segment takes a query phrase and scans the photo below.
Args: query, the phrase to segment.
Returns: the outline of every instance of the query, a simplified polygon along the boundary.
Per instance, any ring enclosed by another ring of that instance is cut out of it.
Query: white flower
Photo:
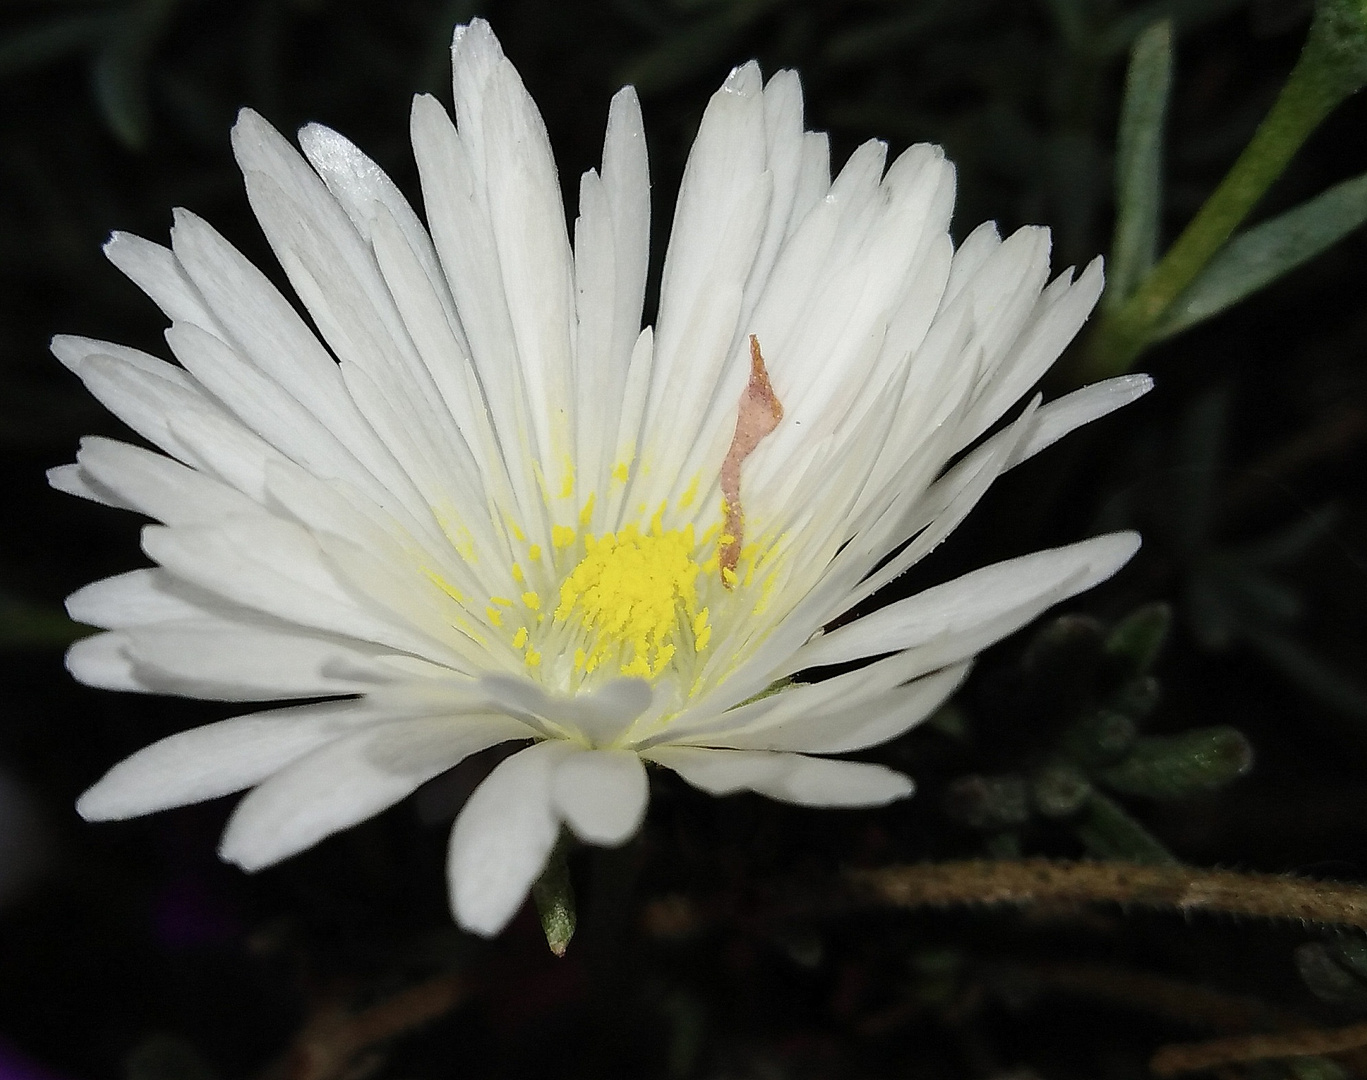
[[[884,171],[885,144],[865,143],[831,182],[826,136],[804,131],[798,77],[783,71],[763,85],[757,64],[737,68],[709,103],[683,179],[663,273],[657,327],[640,330],[648,254],[649,179],[639,107],[630,87],[612,99],[601,171],[584,174],[571,244],[544,123],[485,22],[458,29],[453,46],[456,125],[432,97],[415,99],[411,125],[428,228],[377,166],[336,132],[312,124],[299,133],[304,158],[256,114],[244,110],[232,136],[252,207],[313,325],[205,221],[179,210],[170,249],[115,233],[106,254],[164,310],[178,367],[117,344],[59,336],[52,349],[111,411],[167,455],[98,437],[84,440],[76,464],[52,470],[55,487],[153,517],[142,544],[156,565],[92,584],[69,598],[72,618],[107,630],[72,647],[69,669],[90,686],[231,701],[333,699],[238,717],[170,736],[117,765],[79,801],[86,819],[119,819],[252,788],[230,818],[220,855],[253,871],[379,812],[470,754],[507,741],[532,741],[493,769],[455,821],[448,862],[453,913],[463,927],[496,934],[522,903],[564,825],[590,844],[621,844],[643,821],[649,761],[716,795],[747,789],[806,806],[877,806],[910,794],[910,781],[883,766],[825,758],[889,741],[928,715],[960,685],[976,652],[1119,569],[1138,547],[1133,533],[1110,535],[991,566],[821,633],[937,545],[1005,469],[1146,391],[1146,378],[1113,379],[1040,407],[1039,400],[945,471],[1033,385],[1083,323],[1102,288],[1100,262],[1048,282],[1048,231],[1026,227],[1004,240],[987,224],[954,249],[948,234],[955,174],[936,146],[913,146]],[[789,675],[856,661],[863,666],[825,681],[786,683]]]

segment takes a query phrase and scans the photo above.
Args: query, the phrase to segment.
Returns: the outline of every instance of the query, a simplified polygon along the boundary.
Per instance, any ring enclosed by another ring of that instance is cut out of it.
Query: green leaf
[[[179,0],[140,0],[122,13],[97,56],[92,70],[93,86],[97,102],[112,133],[127,149],[138,150],[147,144],[150,126],[150,109],[148,99],[148,64],[153,51],[167,29]]]
[[[1156,340],[1174,335],[1229,308],[1308,261],[1367,222],[1367,173],[1336,185],[1303,204],[1232,238],[1169,308],[1156,331]]]
[[[1192,730],[1172,737],[1138,738],[1127,757],[1099,773],[1100,778],[1111,787],[1121,791],[1162,799],[1175,798],[1223,787],[1249,771],[1253,762],[1253,749],[1244,735],[1232,727],[1220,726]]]
[[[1359,1009],[1367,1007],[1367,986],[1359,975],[1345,967],[1336,949],[1324,942],[1308,942],[1297,947],[1294,953],[1295,965],[1302,980],[1317,997],[1331,1004]]]
[[[1226,16],[1229,12],[1246,4],[1248,0],[1157,0],[1115,20],[1092,44],[1092,54],[1102,58],[1123,52],[1143,32],[1159,19],[1170,19],[1180,30],[1194,30]]]
[[[1122,859],[1149,864],[1175,864],[1178,860],[1150,833],[1116,803],[1103,795],[1094,791],[1081,813],[1072,823],[1074,832],[1092,855],[1102,858]]]
[[[1138,39],[1132,49],[1120,119],[1115,174],[1117,214],[1104,304],[1110,309],[1118,308],[1135,290],[1156,261],[1162,201],[1162,146],[1172,74],[1172,22],[1166,19],[1149,27]]]
[[[63,648],[90,631],[74,623],[59,609],[50,609],[19,603],[0,596],[0,648]]]
[[[109,25],[109,17],[104,14],[79,14],[50,19],[16,32],[0,41],[0,78],[16,75],[51,63],[96,44]]]
[[[1060,745],[1061,751],[1073,761],[1087,768],[1113,763],[1121,758],[1131,747],[1137,737],[1136,724],[1130,716],[1115,710],[1102,708],[1086,716],[1065,734]]]
[[[1141,675],[1149,671],[1164,645],[1172,625],[1172,608],[1167,603],[1157,602],[1144,605],[1131,612],[1112,629],[1106,640],[1104,648],[1107,654],[1123,662],[1132,673]]]
[[[1083,773],[1067,763],[1056,762],[1045,766],[1035,773],[1031,781],[1031,793],[1034,805],[1041,815],[1051,818],[1066,818],[1080,810],[1092,793],[1091,784]]]

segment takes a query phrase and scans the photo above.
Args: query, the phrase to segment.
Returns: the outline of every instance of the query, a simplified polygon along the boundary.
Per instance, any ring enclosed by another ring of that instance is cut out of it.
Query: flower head
[[[374,163],[334,131],[312,124],[299,133],[303,157],[256,114],[244,110],[232,135],[252,206],[309,320],[204,220],[178,211],[169,248],[116,233],[105,251],[167,314],[174,365],[111,343],[59,336],[52,348],[106,406],[163,453],[96,437],[51,477],[55,487],[153,517],[142,543],[155,566],[94,583],[69,598],[72,617],[106,630],[73,646],[68,667],[91,686],[235,701],[326,699],[226,720],[168,737],[115,766],[78,804],[87,819],[122,818],[252,788],[230,818],[220,854],[250,871],[280,860],[387,807],[470,754],[503,742],[528,743],[493,769],[457,817],[449,855],[454,916],[478,933],[495,934],[518,909],[565,825],[590,844],[620,844],[642,823],[651,761],[716,795],[747,789],[808,806],[877,806],[910,794],[909,780],[881,766],[826,757],[886,742],[927,716],[961,684],[973,655],[1059,601],[1106,579],[1136,550],[1133,534],[1107,536],[991,566],[821,632],[937,545],[1002,471],[1146,390],[1142,376],[1095,385],[1045,406],[1031,400],[994,436],[980,439],[1033,385],[1083,323],[1102,288],[1099,263],[1048,281],[1048,232],[1027,227],[1004,240],[987,224],[954,249],[948,233],[955,174],[937,147],[914,146],[886,168],[883,143],[862,145],[831,181],[826,137],[804,131],[798,77],[738,67],[709,103],[681,185],[653,328],[641,329],[651,200],[637,97],[628,87],[611,101],[601,170],[583,176],[571,241],[543,121],[485,22],[458,29],[453,48],[456,123],[432,97],[415,99],[411,127],[427,225]],[[858,665],[835,678],[803,682],[802,671]]]

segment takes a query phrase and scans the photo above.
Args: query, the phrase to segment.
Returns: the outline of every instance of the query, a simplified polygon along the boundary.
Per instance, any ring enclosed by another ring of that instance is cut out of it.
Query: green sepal
[[[563,832],[541,874],[532,887],[532,895],[549,948],[558,957],[563,957],[575,932],[577,922],[574,891],[568,865],[567,854],[571,841]]]

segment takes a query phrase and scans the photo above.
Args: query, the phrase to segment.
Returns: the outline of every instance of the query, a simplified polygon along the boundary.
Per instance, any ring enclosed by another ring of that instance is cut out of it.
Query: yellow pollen
[[[617,462],[612,469],[612,479],[620,483],[625,484],[629,477],[629,468],[626,462]]]
[[[586,554],[561,583],[554,621],[572,624],[585,634],[584,645],[574,652],[574,668],[590,673],[603,662],[614,662],[623,675],[654,678],[676,657],[680,644],[695,654],[710,633],[707,608],[698,608],[697,579],[703,568],[695,556],[697,548],[691,524],[683,530],[664,530],[657,513],[647,534],[631,524],[615,534],[584,537]]]
[[[541,560],[542,550],[539,544],[532,544],[528,549],[528,558],[533,561],[537,561]]]
[[[541,653],[535,650],[529,650],[525,656],[525,662],[528,667],[534,668],[540,665],[541,659]]]
[[[500,626],[502,622],[502,613],[495,607],[489,604],[485,610],[489,621],[495,626]]]
[[[693,502],[697,495],[701,478],[700,475],[695,475],[692,479],[688,487],[680,497],[678,505],[682,508],[688,508]]]
[[[574,543],[577,534],[573,528],[561,525],[554,525],[552,528],[552,541],[555,548],[565,548]]]
[[[527,642],[529,634],[528,630],[526,626],[520,626],[512,638],[512,644],[514,648],[521,649]]]
[[[529,608],[533,610],[539,610],[541,603],[539,595],[533,591],[528,591],[521,594],[522,602]]]
[[[514,563],[512,567],[512,576],[514,580],[519,583],[524,582],[524,573],[519,564]]]

